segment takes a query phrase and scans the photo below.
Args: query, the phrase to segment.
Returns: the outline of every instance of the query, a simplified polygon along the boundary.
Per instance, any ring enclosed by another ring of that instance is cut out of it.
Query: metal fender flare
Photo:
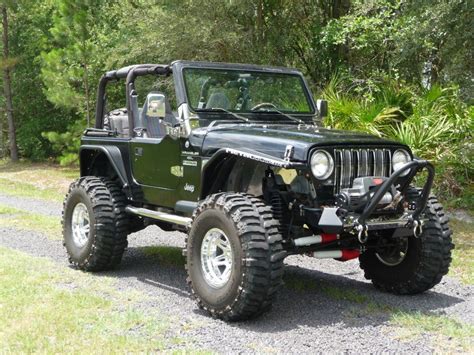
[[[89,145],[84,145],[80,147],[79,156],[80,154],[80,168],[81,176],[88,175],[86,170],[90,167],[90,162],[86,162],[85,158],[85,154],[90,153],[96,155],[101,153],[105,155],[119,178],[121,182],[124,187],[128,186],[128,180],[122,154],[119,148],[115,146]]]

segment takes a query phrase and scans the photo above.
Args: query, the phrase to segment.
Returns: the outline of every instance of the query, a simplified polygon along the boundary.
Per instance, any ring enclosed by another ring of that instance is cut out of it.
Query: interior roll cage
[[[125,79],[126,83],[126,104],[128,112],[129,122],[129,127],[134,127],[135,119],[139,119],[137,101],[137,94],[135,88],[135,79],[140,76],[151,75],[169,75],[172,73],[172,69],[170,65],[150,64],[142,64],[140,65],[129,66],[120,69],[107,72],[100,79],[98,88],[96,112],[95,128],[100,130],[103,126],[104,122],[103,123],[106,98],[106,87],[109,82],[116,80],[116,81]],[[130,136],[132,137],[134,132],[130,129]]]

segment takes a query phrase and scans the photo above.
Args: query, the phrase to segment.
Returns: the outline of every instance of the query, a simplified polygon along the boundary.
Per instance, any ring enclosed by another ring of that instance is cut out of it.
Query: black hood
[[[267,125],[239,124],[241,125],[220,126],[199,130],[196,132],[198,136],[203,136],[202,152],[204,156],[212,155],[216,151],[222,148],[235,148],[233,149],[245,148],[270,155],[275,157],[282,158],[287,145],[293,145],[295,150],[293,160],[298,161],[306,161],[308,152],[312,147],[321,146],[402,146],[400,143],[379,138],[379,137],[357,132],[327,129],[314,126],[280,125]]]

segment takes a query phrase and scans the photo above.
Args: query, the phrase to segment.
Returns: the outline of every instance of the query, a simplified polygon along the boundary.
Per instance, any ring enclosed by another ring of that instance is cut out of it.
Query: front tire
[[[418,237],[410,236],[400,244],[399,251],[378,251],[371,248],[360,256],[360,267],[365,271],[365,278],[371,280],[375,287],[384,291],[396,294],[417,294],[425,291],[437,285],[448,271],[451,260],[451,251],[454,246],[451,239],[451,231],[448,225],[448,218],[436,198],[431,196],[421,217],[429,219],[423,227],[423,233]],[[412,189],[408,193],[410,199],[415,200],[419,193],[416,189]]]
[[[120,263],[123,253],[127,245],[128,217],[125,211],[126,198],[118,185],[109,179],[89,176],[80,178],[71,184],[63,206],[63,216],[62,220],[64,245],[66,248],[70,263],[82,270],[89,271],[99,271],[111,269]]]
[[[210,196],[200,204],[193,216],[193,223],[187,239],[186,250],[187,260],[188,282],[200,308],[207,310],[212,316],[230,321],[245,320],[256,316],[270,309],[276,293],[282,282],[283,263],[286,253],[281,246],[281,236],[278,231],[278,223],[273,217],[270,208],[257,198],[249,195],[234,193],[221,193]]]

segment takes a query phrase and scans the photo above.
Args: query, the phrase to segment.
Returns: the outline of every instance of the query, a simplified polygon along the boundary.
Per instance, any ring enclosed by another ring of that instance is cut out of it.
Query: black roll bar
[[[125,67],[120,69],[107,72],[100,78],[97,95],[96,113],[95,128],[99,129],[103,127],[103,122],[105,105],[106,95],[106,87],[109,81],[115,80],[126,79],[126,91],[127,109],[131,112],[130,108],[129,97],[130,93],[134,88],[134,81],[138,75],[139,76],[152,74],[161,75],[166,75],[170,74],[172,69],[169,65],[153,64],[142,64]],[[132,120],[132,125],[134,120],[133,113],[128,115]],[[132,89],[129,88],[131,82],[132,86]],[[130,131],[132,135],[132,130],[130,130]]]

